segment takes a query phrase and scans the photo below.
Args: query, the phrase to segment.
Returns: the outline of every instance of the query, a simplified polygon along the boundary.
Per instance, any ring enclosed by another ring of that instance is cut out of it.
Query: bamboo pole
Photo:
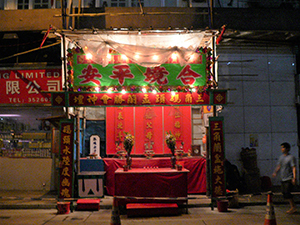
[[[79,17],[81,16],[79,16],[81,13],[81,8],[82,0],[79,0],[78,7],[78,13],[77,22],[77,26],[80,27],[79,22],[80,24]]]

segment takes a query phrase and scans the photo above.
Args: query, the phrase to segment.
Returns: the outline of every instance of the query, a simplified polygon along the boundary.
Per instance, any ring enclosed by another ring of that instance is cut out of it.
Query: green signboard
[[[134,63],[127,59],[123,60],[121,54],[114,54],[112,59],[106,67],[92,62],[91,60],[88,60],[84,54],[78,53],[80,54],[73,54],[71,58],[71,68],[73,76],[73,87],[89,87],[112,86],[150,86],[148,85],[157,86],[205,86],[207,82],[206,77],[206,55],[201,53],[196,54],[198,58],[192,61],[193,63],[181,66],[179,63],[171,59],[165,64],[161,64],[160,66],[152,67],[144,67]]]

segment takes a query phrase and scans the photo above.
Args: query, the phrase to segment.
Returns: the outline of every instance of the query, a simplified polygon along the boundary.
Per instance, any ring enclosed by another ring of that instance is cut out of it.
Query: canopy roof
[[[204,47],[212,46],[212,37],[218,33],[216,31],[208,30],[204,31],[198,30],[149,30],[143,31],[115,30],[103,31],[87,30],[85,31],[62,31],[60,35],[64,35],[69,41],[69,47],[74,44],[80,47],[86,54],[90,53],[93,57],[94,62],[103,66],[107,66],[109,61],[108,54],[111,49],[126,56],[135,63],[145,67],[153,67],[161,65],[169,59],[173,53],[176,53],[180,64],[183,65],[189,64],[189,61],[192,56],[199,48]]]

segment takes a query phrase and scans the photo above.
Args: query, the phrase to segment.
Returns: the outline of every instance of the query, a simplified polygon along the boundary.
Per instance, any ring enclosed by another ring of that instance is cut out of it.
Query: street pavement
[[[74,211],[67,214],[58,214],[56,207],[57,201],[55,193],[47,192],[32,192],[0,191],[0,225],[8,225],[12,224],[25,225],[45,225],[60,224],[64,225],[73,224],[85,224],[94,225],[111,224],[113,196],[105,196],[101,199],[99,211]],[[125,213],[121,213],[120,218],[120,224],[125,225],[165,225],[169,224],[176,225],[203,225],[237,225],[235,224],[249,225],[264,224],[266,212],[267,194],[263,193],[258,195],[238,195],[238,206],[233,208],[229,207],[227,212],[219,212],[215,206],[213,210],[210,206],[211,200],[205,195],[189,195],[188,214],[183,209],[181,215],[175,216],[134,217],[130,218]],[[295,199],[298,207],[298,211],[291,215],[287,214],[288,207],[288,203],[284,201],[280,193],[276,193],[272,196],[277,225],[300,225],[300,193],[295,193]],[[74,202],[76,207],[76,200]]]
[[[211,210],[211,208],[205,207],[189,208],[188,214],[183,214],[176,216],[144,217],[129,218],[125,215],[120,215],[119,224],[126,225],[206,225],[253,225],[264,224],[265,220],[266,210],[265,206],[260,205],[258,206],[247,206],[236,209],[229,209],[228,212],[219,212],[217,209]],[[107,225],[111,224],[111,209],[101,209],[98,211],[77,211],[67,214],[57,214],[57,211],[53,209],[27,209],[17,210],[19,209],[10,210],[2,209],[0,212],[0,225],[12,225],[16,224],[21,225],[69,225],[81,224],[98,225]],[[278,225],[299,225],[300,217],[300,212],[290,215],[285,213],[287,206],[283,205],[275,205],[275,217]]]

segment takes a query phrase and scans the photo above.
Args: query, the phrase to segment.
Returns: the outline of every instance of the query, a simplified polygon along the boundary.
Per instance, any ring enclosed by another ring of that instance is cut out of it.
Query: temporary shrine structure
[[[54,101],[54,105],[70,107],[107,106],[171,106],[211,105],[211,95],[207,90],[215,90],[217,82],[214,67],[214,38],[217,32],[209,30],[204,31],[198,30],[158,30],[132,31],[126,30],[108,31],[90,30],[88,31],[63,31],[57,34],[62,37],[63,48],[65,55],[65,73],[66,85],[65,89],[68,97],[65,102],[59,99],[65,99],[66,93],[54,93],[60,97],[52,96],[59,101]],[[114,141],[123,141],[116,137]]]
[[[70,107],[103,107],[115,106],[119,108],[125,106],[170,106],[174,107],[196,105],[221,105],[226,103],[226,92],[217,89],[217,81],[214,66],[215,59],[214,42],[216,31],[184,30],[156,30],[138,31],[121,30],[113,31],[88,30],[84,31],[62,31],[56,33],[62,37],[65,81],[65,92],[59,93],[52,93],[52,102],[53,106]],[[112,144],[118,141],[123,141],[120,132],[115,132]],[[115,123],[115,130],[127,131],[123,125]],[[73,133],[69,126],[66,122],[63,126],[67,133]],[[173,120],[176,125],[181,122]],[[170,114],[175,115],[176,109]],[[144,126],[152,127],[148,123]],[[186,134],[192,130],[185,130]],[[149,140],[153,136],[146,136]],[[61,146],[62,150],[67,146]]]

